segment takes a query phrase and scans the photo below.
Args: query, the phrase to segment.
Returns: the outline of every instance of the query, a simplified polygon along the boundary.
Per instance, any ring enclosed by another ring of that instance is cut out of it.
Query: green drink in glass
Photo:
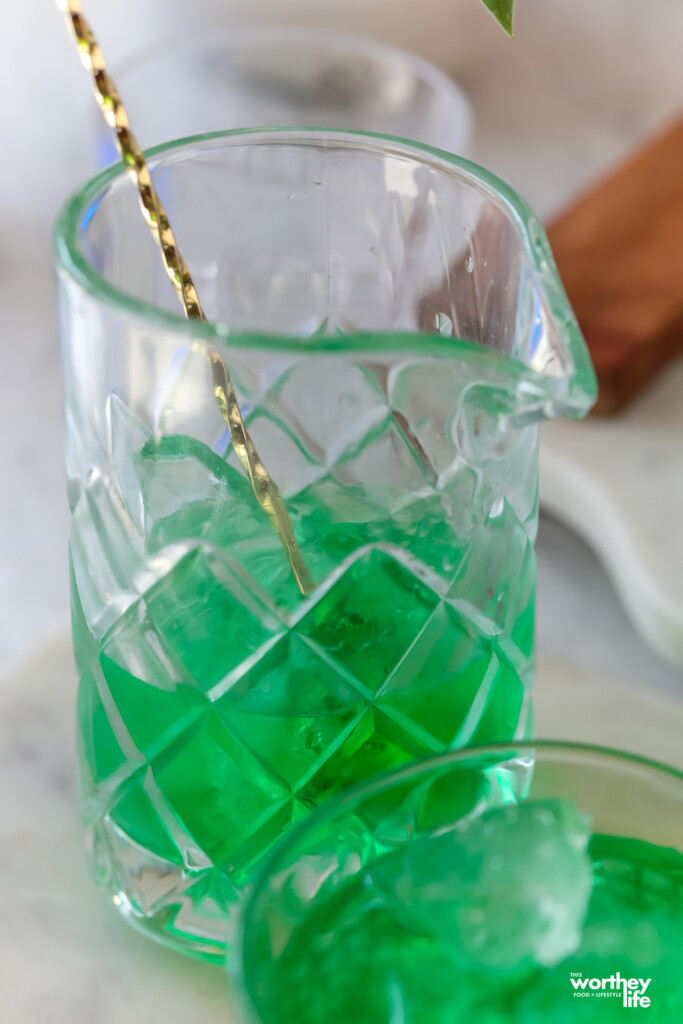
[[[245,912],[240,982],[248,1020],[266,1024],[320,1024],[332,1020],[339,1024],[562,1024],[642,1019],[671,1024],[682,1016],[683,993],[680,964],[683,949],[683,776],[658,764],[595,748],[539,742],[528,746],[501,745],[458,752],[402,770],[350,793],[310,819],[280,845],[259,876]]]
[[[380,136],[297,129],[218,134],[158,148],[150,157],[155,180],[211,322],[184,321],[175,311],[173,294],[129,183],[120,166],[95,178],[67,205],[57,230],[65,376],[74,645],[79,672],[78,725],[83,821],[95,876],[130,922],[161,940],[205,959],[220,959],[231,940],[236,905],[264,854],[285,829],[336,792],[376,774],[454,747],[530,735],[539,421],[546,416],[584,414],[596,395],[592,369],[539,224],[521,199],[486,172],[444,153]],[[234,379],[242,415],[265,466],[280,489],[313,586],[302,595],[282,546],[240,466],[215,400],[209,354],[218,354]]]

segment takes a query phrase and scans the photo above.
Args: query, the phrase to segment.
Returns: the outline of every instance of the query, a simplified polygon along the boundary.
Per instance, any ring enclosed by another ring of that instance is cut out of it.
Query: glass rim
[[[122,160],[114,163],[86,181],[64,204],[56,221],[52,240],[57,271],[65,274],[96,301],[142,321],[144,325],[195,340],[202,340],[219,348],[249,347],[293,353],[415,351],[417,343],[425,353],[450,354],[463,348],[476,350],[484,356],[515,367],[553,397],[561,395],[562,413],[581,416],[592,406],[597,393],[597,382],[585,342],[558,275],[544,228],[527,202],[500,178],[469,160],[428,145],[389,134],[315,126],[236,128],[184,137],[152,147],[144,152],[152,170],[162,157],[190,148],[233,139],[248,144],[300,144],[329,138],[352,147],[373,143],[429,164],[445,172],[452,168],[468,177],[505,210],[515,226],[553,318],[560,321],[572,365],[566,377],[555,377],[538,372],[516,357],[471,341],[421,332],[384,330],[361,332],[351,335],[314,337],[282,335],[232,329],[223,322],[191,320],[122,291],[105,280],[85,257],[80,242],[81,227],[93,204],[111,183],[129,173]]]
[[[405,781],[454,765],[465,764],[483,754],[508,753],[523,754],[530,751],[552,751],[589,756],[596,756],[610,762],[643,769],[679,783],[683,783],[683,771],[663,762],[617,748],[574,741],[539,739],[482,744],[463,748],[413,762],[397,770],[382,773],[344,792],[291,828],[267,855],[257,873],[240,918],[236,947],[237,976],[243,992],[252,1007],[261,1013],[251,982],[253,970],[247,968],[246,944],[260,897],[274,869],[278,864],[309,830],[316,828],[322,823],[332,820],[340,813],[357,803]]]

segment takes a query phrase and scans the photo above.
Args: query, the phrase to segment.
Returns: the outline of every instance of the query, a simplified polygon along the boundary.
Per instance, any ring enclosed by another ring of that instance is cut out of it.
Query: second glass
[[[249,1024],[526,1024],[608,1024],[632,1018],[666,1024],[682,1020],[683,994],[680,960],[683,949],[683,776],[671,768],[618,752],[567,743],[535,742],[528,745],[496,745],[448,754],[368,783],[308,819],[281,844],[259,876],[245,910],[242,941],[236,975]]]
[[[150,156],[155,179],[211,323],[187,322],[177,313],[171,289],[124,170],[115,166],[88,184],[67,206],[57,231],[65,371],[74,643],[79,672],[78,727],[84,824],[96,878],[131,922],[157,938],[208,960],[223,956],[236,905],[263,854],[290,824],[343,788],[423,756],[477,742],[528,736],[533,655],[538,420],[551,415],[584,413],[594,398],[594,375],[539,223],[520,198],[487,173],[446,154],[392,139],[318,129],[224,133],[162,147]],[[209,361],[217,355],[232,373],[245,421],[264,464],[282,492],[314,589],[302,597],[280,544],[237,461],[215,399]]]
[[[472,111],[466,95],[446,73],[416,55],[362,36],[318,28],[263,26],[235,27],[170,41],[132,55],[113,73],[140,141],[145,147],[190,135],[247,126],[313,125],[391,133],[467,156],[472,128]],[[104,165],[119,159],[112,134],[97,110],[95,129],[100,162]]]

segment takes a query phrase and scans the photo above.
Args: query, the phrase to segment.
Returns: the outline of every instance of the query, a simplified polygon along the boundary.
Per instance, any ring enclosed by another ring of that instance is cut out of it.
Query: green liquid
[[[640,841],[594,835],[588,847],[594,874],[593,888],[578,950],[553,967],[543,967],[526,962],[505,971],[465,962],[449,942],[398,919],[384,899],[392,869],[388,854],[381,890],[372,884],[371,872],[344,883],[329,900],[316,899],[312,914],[296,926],[280,959],[270,963],[266,974],[262,965],[254,965],[270,1020],[314,1024],[456,1024],[595,1024],[633,1018],[668,1024],[683,1019],[683,983],[680,966],[683,955],[683,856]],[[645,991],[651,1005],[626,1007],[617,974],[624,978],[651,979]],[[590,986],[572,985],[571,976],[585,980],[614,978],[597,996]]]
[[[76,570],[72,595],[75,650],[82,675],[78,694],[78,740],[82,768],[83,814],[96,874],[132,922],[161,939],[210,960],[221,957],[235,904],[263,854],[290,824],[345,787],[429,754],[472,743],[513,738],[524,731],[531,662],[535,568],[531,543],[507,505],[475,544],[458,537],[435,495],[393,508],[385,496],[324,481],[287,500],[298,540],[318,588],[306,601],[299,594],[285,558],[243,477],[197,440],[167,436],[146,444],[135,461],[135,486],[141,492],[147,561],[154,560],[154,577],[99,639],[91,630],[83,546],[71,549]],[[93,486],[87,520],[102,547],[117,540],[106,519],[108,493]],[[128,555],[123,547],[109,557],[114,573]]]

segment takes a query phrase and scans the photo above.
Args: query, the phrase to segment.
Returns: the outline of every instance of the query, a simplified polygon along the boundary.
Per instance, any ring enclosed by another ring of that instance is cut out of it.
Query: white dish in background
[[[582,422],[556,421],[544,424],[541,431],[540,505],[580,534],[595,550],[607,570],[636,629],[653,649],[683,670],[683,359],[678,360],[620,415],[608,418],[590,418]]]
[[[133,55],[112,70],[138,140],[145,148],[176,138],[224,129],[261,126],[324,126],[381,132],[401,136],[466,156],[472,131],[472,109],[463,91],[442,71],[418,56],[365,37],[326,29],[255,26],[225,29],[156,45]],[[98,160],[103,165],[117,159],[111,131],[101,119],[97,121]]]

